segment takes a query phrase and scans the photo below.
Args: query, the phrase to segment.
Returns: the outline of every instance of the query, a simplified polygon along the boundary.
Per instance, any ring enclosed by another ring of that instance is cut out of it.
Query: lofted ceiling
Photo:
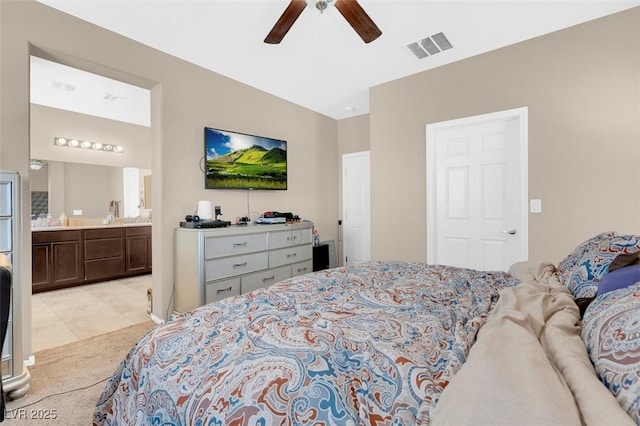
[[[590,0],[525,0],[495,1],[490,0],[446,1],[360,0],[360,4],[381,30],[383,36],[366,45],[332,5],[321,13],[311,7],[306,8],[280,44],[271,45],[262,42],[288,5],[290,0],[37,0],[40,2],[160,50],[335,119],[341,119],[369,112],[369,88],[380,84],[640,5],[640,1]],[[443,32],[454,47],[419,60],[408,50],[407,45]],[[81,104],[105,103],[105,94],[118,90],[110,86],[111,92],[98,91],[94,99],[82,99]],[[43,78],[42,87],[52,86],[54,71],[50,68],[48,73],[35,78]],[[73,76],[65,79],[64,75],[55,75],[58,80],[74,85]],[[129,96],[124,87],[118,103],[125,104]]]

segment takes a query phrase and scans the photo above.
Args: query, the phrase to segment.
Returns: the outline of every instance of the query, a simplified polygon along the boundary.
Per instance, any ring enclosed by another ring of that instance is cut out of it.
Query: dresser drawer
[[[3,182],[0,182],[0,216],[12,216],[13,213],[12,208],[13,199],[12,188],[13,183],[11,182],[4,181],[5,177],[2,177]]]
[[[283,231],[269,232],[269,250],[273,249],[289,247],[302,244],[311,244],[311,229],[300,229],[295,227],[295,225],[291,225],[291,230]]]
[[[208,281],[220,279],[244,274],[257,271],[268,268],[268,264],[269,258],[267,252],[261,252],[224,258],[206,260],[205,273],[205,280]]]
[[[292,277],[312,272],[313,270],[313,261],[311,260],[306,260],[308,261],[301,262],[291,265],[291,275]]]
[[[205,304],[206,304],[221,300],[228,297],[240,295],[240,278],[232,278],[224,280],[206,283],[205,290]]]
[[[0,252],[7,251],[12,251],[12,243],[11,239],[12,235],[12,225],[11,218],[0,218]]]
[[[302,261],[307,260],[312,258],[312,247],[309,243],[305,245],[297,246],[269,251],[269,265],[271,268],[289,264],[296,263]]]
[[[268,270],[241,277],[241,292],[244,294],[255,290],[261,288],[267,287],[278,282],[291,277],[291,270],[290,266],[284,266],[282,267]]]
[[[205,239],[205,258],[209,259],[214,258],[267,250],[267,233],[253,234],[231,236],[219,237],[209,237]]]

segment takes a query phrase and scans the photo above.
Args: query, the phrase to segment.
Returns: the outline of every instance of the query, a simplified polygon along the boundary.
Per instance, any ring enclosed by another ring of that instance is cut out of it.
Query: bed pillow
[[[636,423],[640,425],[640,282],[626,288],[606,293],[598,297],[588,307],[583,320],[582,337],[598,377],[616,398],[621,406]]]
[[[597,293],[600,280],[608,271],[609,266],[618,254],[640,251],[640,237],[633,235],[620,235],[613,232],[604,232],[583,242],[558,264],[557,273],[559,279],[572,293],[575,298],[594,297]]]
[[[605,293],[616,290],[629,287],[631,285],[640,282],[640,265],[632,265],[616,269],[604,275],[599,282],[597,294],[598,296]]]

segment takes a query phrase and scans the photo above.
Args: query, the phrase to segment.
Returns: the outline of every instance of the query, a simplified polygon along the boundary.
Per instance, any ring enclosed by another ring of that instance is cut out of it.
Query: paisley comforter
[[[470,348],[498,298],[501,289],[515,285],[519,282],[509,274],[406,262],[372,262],[367,264],[332,269],[296,277],[263,289],[207,305],[171,319],[150,331],[135,345],[106,385],[94,412],[94,425],[429,425],[431,412],[443,389],[465,361]]]

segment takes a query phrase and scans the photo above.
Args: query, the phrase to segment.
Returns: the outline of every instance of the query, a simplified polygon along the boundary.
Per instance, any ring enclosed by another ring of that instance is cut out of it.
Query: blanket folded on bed
[[[509,272],[523,282],[517,286],[501,290],[500,298],[487,322],[480,332],[466,362],[442,393],[432,415],[432,425],[579,425],[624,425],[633,423],[596,376],[579,333],[579,312],[572,296],[556,277],[554,265],[546,263],[523,262],[515,265]]]

